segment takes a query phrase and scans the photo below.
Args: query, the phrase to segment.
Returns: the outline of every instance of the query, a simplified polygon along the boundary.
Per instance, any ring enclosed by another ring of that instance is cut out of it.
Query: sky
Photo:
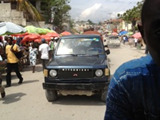
[[[70,12],[71,18],[75,20],[89,20],[89,19],[94,22],[97,23],[101,21],[104,21],[108,19],[112,18],[112,19],[116,17],[118,13],[123,13],[127,10],[133,8],[135,5],[136,7],[137,2],[142,1],[140,0],[71,0],[71,2],[69,4],[71,7],[72,8]]]

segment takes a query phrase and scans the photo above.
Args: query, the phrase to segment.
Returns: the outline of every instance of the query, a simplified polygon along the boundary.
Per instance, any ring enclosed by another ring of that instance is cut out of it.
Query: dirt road
[[[45,96],[45,92],[42,88],[43,76],[40,65],[38,65],[36,73],[32,74],[30,67],[26,68],[22,73],[24,78],[24,82],[21,86],[17,84],[18,80],[13,72],[12,76],[13,80],[12,81],[12,87],[8,88],[6,88],[6,91],[7,95],[5,99],[0,99],[0,119],[3,120],[103,120],[105,109],[105,103],[101,102],[99,98],[97,98],[97,96],[88,97],[84,96],[69,96],[65,97],[61,96],[56,102],[50,103],[46,100]],[[138,51],[134,49],[127,46],[121,46],[121,48],[111,49],[111,53],[109,56],[111,67],[111,73],[113,74],[116,68],[122,63],[135,58],[140,58],[138,57],[144,56],[143,51]],[[3,84],[5,84],[5,81],[3,81]]]

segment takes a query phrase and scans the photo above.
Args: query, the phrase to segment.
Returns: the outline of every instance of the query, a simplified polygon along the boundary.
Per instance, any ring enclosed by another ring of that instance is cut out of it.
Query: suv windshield
[[[66,39],[62,38],[60,41],[57,51],[57,55],[93,55],[104,54],[104,50],[102,46],[99,38],[64,38]]]

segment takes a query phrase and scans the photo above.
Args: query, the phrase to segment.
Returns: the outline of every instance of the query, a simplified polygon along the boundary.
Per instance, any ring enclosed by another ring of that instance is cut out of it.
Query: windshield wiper
[[[100,54],[87,54],[85,55],[83,56],[95,56],[99,57]]]
[[[79,55],[77,54],[69,54],[69,55],[77,57]]]
[[[76,54],[59,54],[56,56],[79,56]]]

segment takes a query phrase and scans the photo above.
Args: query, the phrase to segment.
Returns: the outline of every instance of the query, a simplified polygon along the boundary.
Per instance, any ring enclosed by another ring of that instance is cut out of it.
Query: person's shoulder
[[[40,44],[39,47],[42,47],[43,45],[44,44]]]
[[[45,46],[48,47],[50,45],[46,43]]]
[[[138,73],[143,74],[147,74],[148,70],[147,72],[147,66],[154,64],[152,57],[149,55],[147,55],[147,56],[139,58],[140,59],[135,59],[127,62],[123,64],[117,69],[115,73],[116,73],[115,75],[116,77],[120,77],[127,74],[127,75],[131,75],[136,74],[138,75]]]
[[[6,48],[8,48],[12,46],[8,44],[7,46],[6,44]]]

